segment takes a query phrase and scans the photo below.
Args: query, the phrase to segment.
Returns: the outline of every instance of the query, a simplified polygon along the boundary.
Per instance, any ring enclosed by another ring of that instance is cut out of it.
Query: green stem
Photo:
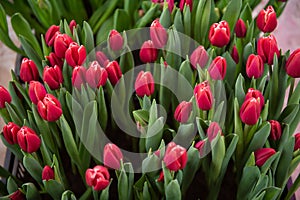
[[[93,190],[93,196],[94,200],[98,200],[99,198],[98,199],[99,194],[98,191]]]
[[[288,98],[288,103],[293,93],[294,88],[295,80],[296,79],[292,78],[290,86]]]

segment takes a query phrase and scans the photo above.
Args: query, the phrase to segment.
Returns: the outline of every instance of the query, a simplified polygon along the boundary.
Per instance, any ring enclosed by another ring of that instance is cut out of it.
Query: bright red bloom
[[[254,153],[255,157],[256,165],[260,167],[264,165],[264,164],[270,157],[276,153],[276,151],[274,149],[270,148],[263,148],[256,150]]]
[[[5,103],[7,102],[9,105],[12,99],[10,94],[5,87],[4,87],[0,85],[0,108],[5,108]]]
[[[181,169],[184,169],[186,165],[188,157],[187,156],[187,152],[185,148],[179,145],[177,145],[173,142],[170,142],[167,147],[163,160],[166,165],[167,168],[173,171],[177,171]]]
[[[261,107],[259,99],[257,99],[253,97],[249,98],[250,99],[245,100],[240,109],[240,117],[243,123],[247,124],[248,125],[252,125],[256,124],[259,118],[261,111]]]
[[[164,175],[163,171],[161,171],[159,176],[157,180],[157,182],[163,182],[164,180]]]
[[[245,37],[247,32],[247,28],[243,20],[242,19],[238,19],[238,20],[235,26],[235,32],[237,37],[239,38],[243,38]]]
[[[46,181],[54,179],[54,171],[50,166],[46,165],[43,169],[42,174],[42,180],[46,180]]]
[[[232,58],[235,62],[237,65],[239,62],[239,54],[237,49],[235,45],[234,45],[232,49],[231,56]]]
[[[45,41],[48,46],[53,46],[55,38],[60,32],[59,33],[60,28],[59,26],[53,25],[51,26],[50,26],[45,35]]]
[[[39,137],[33,130],[28,127],[24,126],[17,132],[17,140],[20,147],[24,152],[31,153],[35,152],[40,148],[41,142],[40,138]]]
[[[51,66],[53,66],[58,65],[62,70],[63,64],[64,62],[62,58],[57,57],[55,53],[51,52],[48,57],[47,55],[46,58],[49,62]]]
[[[86,72],[86,80],[87,82],[91,88],[98,88],[101,86],[105,85],[108,77],[108,74],[104,67],[103,69],[97,61],[93,61],[89,66],[88,70]]]
[[[99,191],[104,189],[109,185],[110,181],[110,175],[107,168],[103,166],[98,165],[91,169],[87,169],[85,175],[86,182],[88,186],[93,187],[93,188],[95,191]]]
[[[180,0],[180,2],[179,7],[181,11],[183,11],[185,4],[187,7],[188,5],[190,10],[192,13],[193,1],[194,0]]]
[[[223,80],[226,74],[227,64],[226,59],[220,56],[217,56],[212,62],[209,67],[208,70],[209,73],[212,79],[217,80]]]
[[[118,31],[113,29],[113,30],[110,31],[109,36],[109,44],[110,48],[114,51],[118,51],[122,49],[124,41],[122,36]]]
[[[96,59],[100,65],[100,66],[105,68],[109,62],[109,61],[106,55],[101,51],[97,51],[96,54]]]
[[[76,28],[77,24],[75,20],[71,20],[69,24],[69,27],[72,33],[73,33],[74,28]]]
[[[264,106],[264,97],[262,93],[258,90],[252,89],[254,88],[249,88],[245,96],[245,100],[243,101],[245,101],[253,97],[257,99],[260,102],[261,110]]]
[[[25,200],[26,199],[24,194],[18,189],[18,190],[13,193],[10,195],[9,194],[9,199],[12,200]]]
[[[124,159],[123,158],[123,155],[119,147],[114,144],[110,143],[107,143],[104,148],[103,161],[104,165],[113,169],[119,169],[120,167],[120,160]]]
[[[153,94],[155,88],[154,87],[154,80],[152,74],[149,72],[140,71],[138,75],[135,82],[135,87],[136,93],[139,97],[143,97],[144,95],[149,96],[152,94]]]
[[[211,122],[207,130],[207,136],[209,141],[212,142],[213,140],[218,134],[219,132],[222,136],[223,135],[222,130],[218,123],[216,122]]]
[[[13,122],[9,122],[8,124],[3,127],[3,135],[7,142],[12,145],[18,143],[17,138],[17,134],[20,129],[20,127],[14,123]]]
[[[298,133],[294,135],[295,139],[294,150],[295,151],[299,149],[300,149],[300,133]]]
[[[165,46],[167,42],[168,38],[168,35],[166,30],[165,29],[160,23],[158,19],[157,19],[153,21],[150,27],[150,37],[156,49],[157,48],[161,48]]]
[[[167,6],[168,4],[168,8],[170,12],[171,13],[172,13],[174,6],[174,0],[166,0]],[[163,8],[164,0],[152,0],[153,3],[157,3],[161,4],[161,8],[162,6]]]
[[[65,53],[65,58],[68,64],[73,67],[78,66],[83,64],[86,58],[86,50],[84,46],[83,45],[79,46],[77,43],[73,42],[72,41],[69,46]]]
[[[200,140],[202,141],[197,142],[194,147],[197,149],[198,149],[200,156],[201,157],[205,156],[206,154],[205,150],[205,146],[206,142],[204,140]]]
[[[209,58],[208,54],[204,47],[200,45],[200,46],[197,47],[192,53],[190,57],[190,61],[192,65],[193,68],[196,69],[197,69],[197,64],[202,68],[204,68],[207,63],[207,62]]]
[[[139,56],[140,54],[140,60],[145,63],[149,63],[154,62],[157,58],[158,54],[158,50],[155,47],[152,41],[150,40],[146,41],[145,41],[142,46],[140,50]]]
[[[51,94],[46,94],[46,95],[42,101],[40,100],[37,105],[37,108],[40,115],[44,120],[51,122],[58,120],[62,114],[62,110],[60,102],[58,101],[56,97],[55,97]]]
[[[211,25],[209,32],[209,40],[211,44],[218,47],[222,47],[228,44],[230,40],[230,29],[228,23],[225,21],[220,21],[219,23],[215,23]]]
[[[47,83],[50,88],[50,89],[54,90],[60,88],[60,84],[64,83],[63,82],[63,77],[62,72],[59,66],[55,65],[54,67],[45,66],[43,73],[43,79],[45,83]]]
[[[109,62],[106,66],[106,71],[107,71],[110,82],[114,85],[117,83],[122,76],[122,73],[119,65],[117,61],[111,61],[113,62]]]
[[[46,89],[45,89],[44,85],[37,81],[30,81],[29,87],[29,91],[28,89],[30,100],[35,104],[39,103],[38,102],[38,101],[43,100],[43,99],[47,93]]]
[[[299,48],[293,52],[289,57],[287,61],[285,66],[287,74],[292,77],[295,78],[300,78],[300,48]]]
[[[38,80],[39,78],[39,73],[36,65],[33,61],[28,59],[29,58],[23,58],[22,61],[20,69],[20,76],[21,80],[25,82],[29,82],[33,80]]]
[[[65,58],[65,53],[67,50],[69,46],[73,41],[71,37],[66,34],[57,34],[56,38],[55,36],[54,45],[54,51],[57,57],[61,58]]]
[[[192,102],[190,102],[182,101],[177,107],[174,113],[174,117],[178,122],[182,123],[186,123],[188,120],[192,110],[193,104],[192,106]]]
[[[81,85],[85,83],[86,81],[86,68],[82,66],[77,66],[73,69],[72,76],[72,85],[79,90],[81,90]]]
[[[265,33],[270,32],[271,32],[276,28],[277,24],[277,20],[276,13],[273,8],[272,6],[268,6],[266,10],[261,10],[257,17],[256,22],[257,26],[261,31]]]
[[[271,129],[269,137],[273,140],[279,140],[281,138],[282,132],[281,126],[279,122],[275,120],[270,120],[269,122],[271,126]]]
[[[248,58],[247,60],[246,67],[246,72],[248,77],[250,78],[254,77],[256,79],[261,77],[264,71],[264,64],[262,58],[258,55],[251,54]]]
[[[194,94],[198,107],[203,110],[210,110],[213,104],[213,98],[212,94],[208,81],[205,81],[195,86],[194,90]]]
[[[260,38],[258,41],[257,46],[257,51],[258,55],[260,55],[264,62],[265,63],[269,63],[267,64],[272,65],[273,63],[274,54],[275,56],[276,54],[279,59],[280,53],[278,49],[276,38],[271,34],[269,36]]]

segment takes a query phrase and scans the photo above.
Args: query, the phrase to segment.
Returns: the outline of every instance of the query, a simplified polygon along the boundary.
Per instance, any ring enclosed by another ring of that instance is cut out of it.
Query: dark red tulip
[[[97,61],[93,61],[89,66],[88,70],[86,72],[86,80],[87,82],[91,88],[98,88],[101,86],[105,85],[108,77],[108,74],[104,67],[103,69]]]
[[[205,81],[195,86],[194,90],[194,94],[196,101],[197,104],[200,109],[205,110],[210,110],[213,104],[213,98],[212,94],[208,81]]]
[[[235,26],[235,32],[237,37],[239,38],[243,38],[245,37],[247,32],[247,28],[243,20],[242,19],[238,19],[238,20]]]
[[[246,67],[246,72],[248,77],[250,78],[254,77],[256,79],[261,77],[264,71],[264,64],[262,58],[258,55],[251,54],[248,58],[247,60]]]
[[[256,165],[260,167],[264,165],[264,164],[270,157],[276,153],[276,151],[274,149],[270,148],[263,148],[259,149],[254,152]]]
[[[9,122],[8,124],[3,127],[3,135],[7,142],[12,145],[18,143],[17,138],[17,134],[20,129],[20,127],[14,123],[13,122]]]
[[[300,78],[300,48],[298,48],[290,55],[287,61],[285,66],[287,74],[292,77],[295,78]]]
[[[150,37],[156,49],[157,48],[161,48],[165,46],[167,42],[168,38],[168,35],[166,30],[165,29],[160,23],[158,19],[157,19],[153,21],[150,27]]]
[[[200,156],[201,157],[203,157],[205,154],[206,156],[205,147],[206,142],[203,140],[200,141],[195,144],[195,148],[198,149]]]
[[[48,46],[53,46],[56,35],[60,33],[59,30],[60,32],[60,27],[55,25],[51,25],[53,26],[50,26],[45,35],[45,41]]]
[[[211,122],[207,130],[207,136],[209,141],[212,142],[213,140],[218,134],[219,132],[222,136],[223,134],[222,135],[222,130],[221,128],[217,122]]]
[[[73,69],[72,76],[72,85],[79,90],[81,90],[81,85],[85,83],[86,83],[86,68],[82,66],[77,66]]]
[[[185,148],[179,145],[177,145],[173,142],[170,142],[167,147],[166,150],[163,160],[169,170],[176,171],[181,170],[179,169],[184,169],[186,165],[188,157],[187,156],[187,152]]]
[[[62,58],[57,57],[55,53],[51,52],[48,57],[47,55],[46,58],[49,62],[51,66],[55,66],[56,65],[60,67],[62,70],[64,62]]]
[[[18,190],[13,193],[9,195],[9,199],[12,200],[26,200],[25,196],[20,190],[19,188]]]
[[[28,127],[24,126],[17,132],[17,140],[20,147],[24,152],[31,153],[35,152],[40,148],[41,142],[40,138],[39,137],[35,132],[35,131]]]
[[[62,110],[61,105],[57,98],[50,94],[46,94],[46,95],[43,100],[38,102],[37,107],[39,113],[42,118],[47,121],[52,122],[58,120],[62,114]]]
[[[54,67],[45,66],[43,73],[43,79],[45,83],[47,83],[51,90],[59,89],[60,88],[60,84],[64,83],[63,82],[63,77],[62,72],[59,66],[55,65]]]
[[[109,62],[109,61],[106,55],[101,51],[97,51],[96,54],[96,59],[100,65],[100,66],[105,68]]]
[[[116,30],[115,31],[114,29],[110,31],[109,36],[109,44],[110,48],[114,51],[118,51],[122,49],[124,42],[122,35]]]
[[[149,72],[140,71],[138,75],[135,82],[135,89],[136,93],[139,97],[150,96],[152,94],[153,94],[155,88],[153,87],[155,86],[153,77],[151,73]]]
[[[110,82],[114,85],[117,83],[122,76],[122,73],[119,65],[117,61],[111,61],[113,62],[109,62],[106,66],[106,71],[107,71]]]
[[[262,93],[258,90],[252,89],[254,88],[249,88],[245,96],[245,100],[243,101],[245,101],[253,97],[257,99],[260,102],[261,110],[264,106],[264,97]]]
[[[30,100],[35,104],[39,103],[38,102],[38,101],[43,100],[43,99],[47,93],[46,89],[45,89],[44,85],[37,81],[30,81],[28,93],[29,93]]]
[[[145,63],[149,63],[154,62],[157,58],[158,54],[158,50],[155,47],[152,41],[150,40],[146,41],[145,41],[142,46],[140,50],[140,53],[139,53],[141,61]]]
[[[159,176],[157,180],[157,182],[163,182],[164,180],[164,175],[163,171],[161,171]]]
[[[264,62],[265,63],[269,63],[267,64],[272,65],[273,63],[274,54],[275,56],[276,54],[279,59],[280,53],[278,49],[276,38],[271,34],[269,36],[258,39],[257,47],[257,51],[258,55],[260,55]]]
[[[124,159],[123,158],[123,155],[119,147],[114,144],[110,143],[109,143],[105,145],[104,150],[103,159],[104,165],[113,169],[119,169],[120,167],[120,160]]]
[[[208,53],[207,52],[204,47],[200,45],[200,46],[197,47],[192,53],[190,57],[190,61],[192,65],[193,68],[196,69],[197,69],[197,64],[202,68],[204,68],[206,65],[208,61],[209,57]]]
[[[300,149],[300,133],[298,133],[294,135],[295,139],[294,150],[295,151],[299,149]]]
[[[83,64],[86,58],[86,50],[84,46],[82,44],[80,47],[77,43],[73,42],[69,44],[69,46],[65,53],[65,58],[68,64],[72,67],[79,66]]]
[[[269,6],[268,6],[266,10],[261,10],[257,17],[256,22],[257,26],[261,31],[265,33],[270,32],[271,32],[276,28],[277,24],[277,20],[276,13],[271,5]]]
[[[54,179],[54,171],[50,166],[46,165],[43,169],[42,174],[42,180],[46,180],[46,181]]]
[[[279,122],[275,120],[269,120],[270,126],[271,124],[271,129],[269,137],[273,140],[279,140],[281,138],[282,132],[281,126]]]
[[[65,58],[65,53],[67,50],[69,46],[73,41],[71,37],[66,34],[57,34],[57,35],[54,41],[54,51],[57,57],[61,58]]]
[[[209,73],[212,79],[217,80],[223,80],[226,74],[227,64],[226,59],[220,56],[217,56],[212,62],[209,67],[208,70]]]
[[[21,80],[25,82],[29,82],[33,80],[38,80],[39,78],[39,73],[36,65],[33,61],[28,59],[29,58],[23,58],[22,61],[20,69],[20,76]]]
[[[234,45],[232,49],[231,56],[232,58],[235,62],[237,65],[239,62],[239,54],[237,49],[235,45]]]
[[[185,5],[189,7],[189,8],[192,13],[193,1],[194,0],[180,0],[180,2],[179,7],[182,12],[183,10]]]
[[[72,33],[73,33],[74,28],[76,28],[77,24],[75,20],[71,20],[69,24],[69,27]]]
[[[96,166],[91,169],[92,168],[87,169],[85,175],[86,182],[88,186],[93,187],[93,190],[98,191],[100,191],[104,189],[109,185],[110,181],[110,176],[109,172],[107,168],[103,166],[98,165]]]
[[[174,113],[174,117],[178,122],[182,123],[186,123],[188,120],[192,110],[193,104],[192,106],[192,102],[182,101],[177,107]]]
[[[230,40],[230,29],[228,23],[225,21],[220,21],[222,22],[212,24],[209,31],[209,40],[211,44],[218,47],[222,47],[228,44]]]
[[[5,87],[4,87],[0,85],[0,108],[5,108],[5,103],[7,102],[9,104],[11,103],[12,99],[10,94]]]
[[[261,107],[259,99],[257,99],[253,97],[249,98],[250,99],[245,100],[240,109],[240,117],[243,123],[247,124],[248,125],[252,125],[256,124],[259,118],[261,111]]]

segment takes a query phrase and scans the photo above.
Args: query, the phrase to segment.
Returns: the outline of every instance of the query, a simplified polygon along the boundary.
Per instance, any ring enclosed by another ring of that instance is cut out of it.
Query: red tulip
[[[231,54],[232,59],[235,61],[236,64],[240,63],[239,62],[239,54],[237,49],[235,45],[234,44]]]
[[[121,151],[115,144],[109,143],[105,145],[104,150],[103,159],[104,165],[113,169],[119,169],[120,167],[120,160],[124,159]]]
[[[174,0],[166,0],[166,2],[168,6],[169,12],[172,13],[174,6]],[[162,8],[165,1],[163,0],[152,0],[153,3],[157,3],[161,4],[161,6]]]
[[[106,71],[107,71],[110,82],[114,85],[117,83],[122,76],[122,73],[119,65],[117,61],[111,61],[113,62],[109,62],[106,66]]]
[[[46,94],[46,95],[43,100],[38,102],[37,107],[39,113],[42,118],[47,121],[52,122],[58,120],[62,114],[62,111],[60,102],[54,96],[50,94]]]
[[[105,68],[109,62],[109,61],[105,54],[101,51],[97,51],[96,54],[96,58],[101,67],[104,67]]]
[[[26,200],[25,196],[19,189],[13,193],[9,195],[9,199],[12,200]]]
[[[45,35],[45,41],[48,46],[53,46],[55,38],[60,32],[59,33],[60,28],[59,26],[53,25],[51,26],[50,26]]]
[[[240,117],[243,123],[247,124],[248,125],[254,125],[258,121],[261,111],[261,107],[259,99],[257,99],[253,97],[249,98],[250,99],[245,100],[240,109]]]
[[[235,32],[237,37],[239,38],[243,38],[245,37],[247,32],[247,28],[243,20],[242,19],[238,19],[238,20],[235,26]]]
[[[139,97],[150,96],[152,94],[153,94],[155,88],[154,87],[154,80],[152,74],[149,72],[140,71],[138,75],[135,82],[135,87],[136,93]]]
[[[300,133],[298,133],[294,135],[295,139],[294,150],[295,151],[299,149],[300,149]]]
[[[189,7],[189,8],[192,13],[193,1],[194,0],[180,0],[180,2],[179,7],[182,12],[183,10],[185,5]]]
[[[153,21],[150,27],[150,37],[156,49],[157,48],[161,48],[165,46],[167,42],[168,38],[168,36],[167,32],[164,28],[160,23],[158,19],[157,19]]]
[[[261,77],[264,71],[264,64],[262,58],[258,55],[251,54],[248,58],[247,60],[246,67],[246,72],[248,77],[250,78],[254,77],[256,79]]]
[[[265,63],[269,63],[267,64],[271,65],[273,64],[273,60],[275,53],[279,59],[280,53],[278,49],[276,38],[272,35],[270,34],[269,36],[260,38],[258,41],[257,46],[257,51],[258,55],[260,55],[264,62]]]
[[[292,77],[295,78],[300,78],[300,48],[299,48],[293,52],[289,57],[287,61],[285,66],[287,74]]]
[[[57,34],[57,35],[54,41],[54,51],[57,57],[61,58],[65,58],[65,53],[67,50],[69,46],[73,41],[71,37],[66,34]]]
[[[207,130],[207,136],[209,141],[212,142],[213,140],[218,134],[219,132],[222,136],[223,134],[222,135],[222,130],[221,128],[217,122],[211,122]]]
[[[93,190],[98,191],[105,189],[109,184],[110,182],[110,175],[107,168],[99,165],[98,165],[91,169],[87,169],[85,175],[86,182],[88,186],[93,187]]]
[[[210,110],[213,104],[213,98],[212,94],[208,81],[205,81],[195,86],[194,90],[194,94],[198,107],[203,110]]]
[[[263,148],[259,149],[254,152],[256,165],[260,167],[264,165],[264,164],[270,157],[276,153],[276,151],[274,149],[270,148]]]
[[[269,122],[271,126],[271,129],[269,137],[273,140],[279,140],[281,138],[282,132],[281,126],[279,122],[275,120],[270,120]]]
[[[263,32],[265,33],[267,32],[271,32],[276,28],[277,24],[277,20],[276,13],[273,8],[272,6],[268,6],[266,10],[261,10],[257,17],[256,23],[258,28]]]
[[[23,58],[20,69],[20,77],[22,81],[26,82],[30,82],[32,80],[38,80],[39,78],[39,73],[36,65],[33,61],[28,59],[29,58]]]
[[[157,182],[163,182],[164,180],[164,175],[163,171],[161,171],[159,176],[157,180]]]
[[[197,69],[197,64],[202,68],[204,68],[207,63],[207,62],[209,58],[208,54],[203,46],[202,47],[201,45],[197,47],[193,52],[190,57],[190,61],[192,65],[193,68],[196,69]]]
[[[186,123],[188,120],[193,107],[192,102],[190,102],[182,101],[177,107],[174,113],[174,117],[178,122],[182,123]]]
[[[17,134],[20,129],[20,127],[14,123],[13,122],[9,122],[8,124],[3,127],[3,135],[7,142],[12,145],[18,143],[17,138]]]
[[[206,142],[203,140],[200,141],[195,144],[195,148],[198,149],[200,156],[201,157],[203,157],[205,154],[206,156],[205,147]]]
[[[158,54],[158,50],[155,47],[152,41],[150,40],[146,41],[145,41],[142,46],[140,50],[140,53],[139,53],[141,61],[145,63],[149,63],[154,62],[157,58]]]
[[[43,79],[45,83],[47,83],[50,88],[50,89],[54,90],[60,88],[60,84],[64,83],[63,82],[63,77],[62,72],[59,66],[55,65],[54,67],[45,66],[43,73]]]
[[[257,99],[260,103],[261,110],[264,106],[264,97],[262,93],[258,90],[252,89],[254,88],[249,88],[246,95],[245,94],[245,98],[244,102],[245,101],[253,97]]]
[[[69,27],[72,33],[73,33],[74,28],[76,28],[77,24],[75,20],[71,20],[69,24]]]
[[[212,79],[217,80],[223,80],[226,74],[227,64],[226,59],[220,56],[217,56],[212,62],[209,67],[208,70],[209,73]]]
[[[8,102],[6,103],[10,104],[12,99],[10,94],[7,90],[7,89],[0,85],[0,108],[5,108],[5,103]]]
[[[50,166],[46,165],[43,169],[42,174],[42,180],[46,180],[46,181],[54,179],[54,171]]]
[[[124,43],[122,35],[116,30],[115,31],[114,29],[110,31],[109,36],[109,44],[110,48],[114,51],[118,51],[122,49]]]
[[[38,101],[43,100],[43,99],[47,93],[46,89],[45,89],[44,85],[37,81],[30,81],[29,87],[29,91],[28,89],[30,100],[35,104],[39,103],[38,102]]]
[[[106,70],[100,66],[98,62],[97,61],[93,61],[90,65],[87,71],[86,72],[86,80],[90,87],[93,88],[98,88],[101,86],[105,85],[108,77],[108,74]]]
[[[72,85],[79,90],[81,90],[81,85],[85,83],[86,81],[86,68],[82,66],[77,66],[73,69],[72,76]]]
[[[55,53],[51,52],[48,57],[47,55],[46,58],[49,62],[51,66],[53,66],[58,65],[61,69],[63,68],[63,64],[64,62],[62,58],[57,57]]]
[[[179,145],[177,145],[173,142],[170,142],[167,147],[163,160],[166,165],[167,168],[173,171],[177,171],[184,168],[186,165],[188,157],[187,156],[187,152],[185,148]]]
[[[65,53],[65,58],[68,64],[73,67],[78,66],[83,64],[86,58],[86,50],[84,46],[83,45],[79,46],[77,43],[73,42],[69,45],[69,46]]]
[[[230,40],[230,29],[228,23],[225,21],[220,21],[222,22],[212,24],[209,31],[209,40],[211,44],[218,47],[222,47],[228,44]]]
[[[20,147],[24,152],[31,153],[35,152],[40,148],[41,142],[40,138],[39,137],[33,130],[28,127],[24,126],[17,132],[17,140]]]

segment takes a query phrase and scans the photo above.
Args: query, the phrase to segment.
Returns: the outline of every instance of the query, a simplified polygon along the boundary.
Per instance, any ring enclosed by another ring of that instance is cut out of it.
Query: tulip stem
[[[99,199],[98,196],[99,196],[97,191],[93,190],[93,196],[94,200],[98,200]]]
[[[290,86],[288,98],[288,103],[293,93],[294,88],[295,80],[296,79],[292,78]]]

